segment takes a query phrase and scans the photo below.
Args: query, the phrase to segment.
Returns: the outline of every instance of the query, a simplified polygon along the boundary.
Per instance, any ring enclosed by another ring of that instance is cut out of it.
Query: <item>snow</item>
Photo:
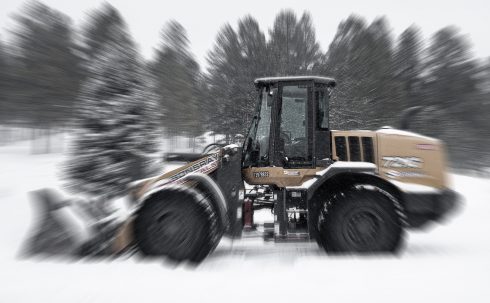
[[[316,173],[317,176],[321,176],[325,175],[328,171],[334,168],[342,168],[346,169],[349,168],[364,169],[368,170],[370,169],[374,171],[376,169],[376,165],[372,163],[364,162],[353,162],[341,161],[337,161],[325,169],[322,170],[317,172]],[[309,189],[318,179],[315,178],[305,181],[302,185],[298,186],[291,186],[287,188],[298,189]]]
[[[417,184],[411,183],[407,183],[394,180],[390,180],[390,182],[397,186],[400,189],[404,192],[411,193],[440,193],[441,191],[442,190],[433,187]]]
[[[376,165],[372,163],[366,162],[354,162],[342,161],[338,161],[334,163],[328,168],[353,168],[372,169],[376,169]],[[322,175],[329,169],[316,173],[318,174],[322,173]]]
[[[490,202],[490,180],[453,174],[454,188],[465,196],[466,201],[463,211],[455,215],[447,224],[434,226],[426,232],[409,232],[405,249],[397,256],[350,257],[344,256],[328,256],[314,244],[276,244],[256,239],[246,239],[233,242],[225,239],[212,255],[196,268],[186,264],[176,265],[158,259],[146,260],[138,256],[96,260],[18,259],[19,251],[34,217],[28,199],[28,191],[40,188],[62,186],[58,174],[64,156],[60,153],[31,155],[28,141],[0,148],[0,223],[0,302],[264,302],[308,302],[314,301],[347,302],[487,302],[490,295]]]

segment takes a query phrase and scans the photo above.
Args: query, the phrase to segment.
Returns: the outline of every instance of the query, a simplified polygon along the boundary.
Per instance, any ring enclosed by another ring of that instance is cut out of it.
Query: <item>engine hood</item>
[[[444,145],[440,140],[404,130],[389,128],[384,128],[376,131],[365,131],[361,130],[349,131],[332,131],[332,150],[333,160],[342,161],[362,161],[376,164],[379,176],[390,181],[423,185],[441,189],[448,187],[446,173],[446,158]]]

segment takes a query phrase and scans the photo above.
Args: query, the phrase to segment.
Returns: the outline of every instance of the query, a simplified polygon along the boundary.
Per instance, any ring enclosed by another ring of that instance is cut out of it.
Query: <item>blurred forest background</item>
[[[106,4],[90,13],[87,23],[75,28],[71,19],[54,9],[35,1],[28,4],[14,16],[15,26],[12,30],[12,39],[0,41],[0,144],[12,140],[12,127],[29,129],[29,137],[45,136],[54,132],[70,131],[80,135],[75,139],[79,157],[90,159],[91,155],[103,155],[104,148],[118,150],[118,158],[125,158],[124,151],[138,155],[157,151],[158,146],[150,143],[161,137],[183,136],[195,139],[208,131],[231,139],[237,133],[244,134],[252,117],[255,99],[254,78],[264,76],[305,75],[310,74],[334,77],[339,82],[331,101],[332,129],[375,129],[387,125],[397,126],[401,111],[420,104],[424,109],[413,120],[413,131],[445,140],[448,146],[452,168],[478,170],[490,164],[490,58],[473,58],[469,38],[453,26],[442,28],[427,40],[423,40],[420,30],[415,24],[396,37],[391,33],[388,17],[381,17],[370,23],[360,16],[352,15],[339,24],[333,41],[323,50],[318,43],[313,22],[308,12],[298,15],[287,9],[277,14],[272,28],[262,29],[254,16],[246,15],[235,24],[224,24],[216,35],[214,46],[208,53],[206,70],[200,67],[193,55],[185,28],[176,21],[167,21],[161,32],[161,39],[154,58],[146,61],[141,57],[122,17],[114,6]],[[80,154],[87,147],[93,148],[90,153]],[[84,173],[82,167],[73,170]],[[84,188],[96,192],[96,188]]]

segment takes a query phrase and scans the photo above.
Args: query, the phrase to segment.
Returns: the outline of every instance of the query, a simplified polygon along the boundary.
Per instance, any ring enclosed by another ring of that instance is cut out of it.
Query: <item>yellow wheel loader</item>
[[[254,81],[258,94],[255,112],[248,132],[241,145],[214,146],[207,148],[205,154],[169,154],[168,159],[188,163],[170,172],[132,184],[130,191],[133,207],[133,214],[107,236],[104,248],[116,252],[133,247],[145,255],[162,256],[179,261],[201,262],[216,247],[223,236],[235,238],[253,234],[275,242],[315,241],[329,253],[375,253],[396,252],[402,245],[405,228],[420,228],[433,221],[440,221],[458,204],[459,196],[449,189],[444,145],[439,140],[403,130],[384,128],[374,131],[359,130],[351,131],[331,130],[329,123],[329,98],[336,82],[330,78],[314,76],[260,78]],[[263,208],[272,210],[274,220],[259,225],[254,222],[254,212]]]

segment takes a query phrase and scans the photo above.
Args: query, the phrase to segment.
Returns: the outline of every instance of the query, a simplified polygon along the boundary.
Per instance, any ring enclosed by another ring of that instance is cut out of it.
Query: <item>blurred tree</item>
[[[237,33],[229,24],[222,27],[217,36],[215,44],[207,59],[209,64],[206,80],[208,90],[208,100],[209,124],[216,133],[224,133],[229,137],[239,133],[244,134],[247,129],[255,103],[256,93],[253,82],[255,78],[267,75],[269,70],[266,39],[256,20],[249,15],[239,20]]]
[[[394,125],[398,122],[396,114],[399,113],[401,108],[396,97],[396,83],[394,80],[394,64],[393,41],[389,27],[388,22],[384,16],[375,20],[367,27],[366,38],[366,43],[363,47],[363,54],[365,71],[362,75],[366,78],[365,85],[366,96],[369,100],[368,106],[369,110],[366,114],[367,119],[365,127],[374,129],[386,125]]]
[[[174,20],[167,23],[162,32],[162,43],[157,51],[156,60],[151,63],[153,73],[157,80],[157,89],[160,99],[160,105],[164,112],[163,124],[168,131],[172,134],[186,134],[194,137],[203,132],[203,119],[201,109],[203,106],[200,102],[199,98],[200,94],[200,86],[199,82],[201,77],[199,66],[191,52],[189,42],[186,31],[182,25]]]
[[[486,94],[490,93],[490,57],[488,57],[481,61],[481,70],[479,74],[481,79],[480,83],[481,85],[479,89],[484,93]],[[488,102],[489,104],[490,102],[490,98]]]
[[[7,54],[4,48],[3,42],[0,36],[0,125],[6,123],[7,117],[8,119],[9,109],[8,98],[6,90],[7,90],[8,73],[7,72]]]
[[[423,73],[422,101],[425,106],[424,111],[417,118],[416,130],[422,133],[439,138],[447,142],[451,158],[454,166],[459,167],[467,165],[475,159],[474,157],[468,158],[468,151],[472,151],[474,155],[486,147],[481,146],[481,136],[479,131],[480,127],[476,113],[481,109],[479,85],[477,62],[471,59],[470,45],[464,36],[460,34],[455,27],[446,27],[435,33],[427,50],[427,55],[425,69]],[[427,127],[427,123],[431,123],[431,127]]]
[[[0,88],[1,101],[0,110],[0,124],[20,125],[22,124],[27,125],[31,124],[30,120],[32,116],[31,112],[33,108],[28,104],[26,100],[22,99],[20,94],[24,89],[24,82],[21,82],[20,73],[23,71],[21,59],[18,54],[12,50],[12,46],[5,43],[1,43],[0,49],[0,75],[1,79]]]
[[[216,133],[225,133],[228,137],[240,129],[240,123],[243,122],[240,110],[234,110],[233,105],[239,107],[241,103],[240,104],[233,90],[236,90],[240,71],[243,66],[240,47],[237,33],[229,24],[225,24],[218,33],[214,46],[207,56],[208,66],[206,81],[208,96],[207,104],[208,106],[208,123],[211,129]]]
[[[236,114],[240,115],[242,120],[242,129],[247,130],[254,113],[254,109],[257,97],[254,82],[255,78],[262,77],[270,75],[270,55],[267,51],[267,44],[265,36],[260,27],[256,19],[249,15],[238,21],[238,41],[241,48],[241,73],[238,74],[237,85],[234,98],[240,98],[234,102],[233,106],[236,110]],[[245,135],[245,131],[237,131],[237,133],[241,133]]]
[[[124,21],[117,9],[105,1],[100,8],[92,11],[88,14],[88,19],[84,24],[81,31],[82,37],[82,45],[80,49],[83,53],[86,60],[90,60],[108,43],[131,43],[128,41],[119,41],[116,39],[128,39],[128,37],[119,37],[115,35],[111,28],[124,26]]]
[[[154,92],[153,80],[146,70],[124,25],[111,24],[107,30],[109,35],[117,39],[110,40],[95,54],[87,67],[88,75],[82,87],[78,100],[80,106],[77,131],[66,167],[68,187],[74,191],[93,196],[113,197],[124,193],[128,183],[148,175],[152,154],[158,151],[158,142],[160,134],[160,118],[158,114],[158,100]]]
[[[297,19],[296,14],[290,10],[282,10],[276,17],[272,28],[269,32],[270,38],[269,45],[271,60],[271,68],[276,76],[281,76],[292,75],[298,68],[297,55],[295,52],[296,40],[295,42],[296,35]]]
[[[346,129],[360,128],[364,127],[366,118],[363,115],[368,109],[367,105],[370,100],[366,97],[369,89],[367,82],[365,50],[367,25],[365,20],[353,14],[339,24],[337,31],[321,65],[317,67],[317,73],[334,77],[338,84],[331,98],[331,128]]]
[[[212,130],[218,133],[225,133],[228,137],[238,132],[244,132],[242,127],[244,110],[243,105],[244,99],[240,100],[236,93],[238,86],[240,75],[243,71],[244,65],[238,36],[234,29],[228,24],[222,27],[217,36],[214,47],[209,53],[207,58],[209,67],[206,81],[208,88],[208,111],[210,114],[208,122]]]
[[[338,86],[332,96],[331,116],[332,127],[345,129],[360,128],[376,128],[384,125],[396,123],[393,118],[398,109],[395,93],[393,54],[393,44],[387,22],[384,18],[376,19],[368,26],[365,20],[355,15],[351,15],[339,25],[337,32],[321,64],[316,69],[319,73],[333,76],[338,82]]]
[[[475,115],[479,118],[481,127],[480,131],[480,135],[483,139],[481,143],[486,147],[482,148],[486,155],[481,159],[483,163],[490,163],[490,149],[487,147],[490,146],[490,119],[487,118],[490,117],[490,57],[487,57],[481,64],[482,66],[480,76],[480,85],[479,89],[480,93],[480,99],[481,107],[478,111],[479,115]]]
[[[304,12],[302,16],[297,25],[296,36],[297,43],[296,48],[296,52],[299,59],[300,64],[299,71],[301,73],[310,73],[314,66],[318,64],[322,56],[322,52],[319,44],[316,38],[316,35],[311,16],[308,12]]]
[[[457,29],[453,27],[446,27],[435,33],[428,49],[428,53],[424,82],[424,90],[429,104],[446,108],[449,112],[462,114],[472,106],[471,101],[477,89],[478,83],[476,76],[478,71],[476,62],[471,58],[470,47],[469,43],[465,37],[459,33]]]
[[[17,23],[17,27],[13,31],[14,52],[19,56],[18,61],[11,73],[15,75],[15,86],[12,95],[16,97],[17,108],[25,111],[21,114],[24,119],[28,119],[37,127],[44,127],[49,128],[67,123],[73,116],[72,109],[75,103],[75,98],[79,87],[80,75],[78,67],[79,59],[74,52],[74,45],[70,19],[66,16],[37,1],[32,1],[23,8],[22,12],[14,17]]]
[[[416,26],[411,26],[404,31],[399,37],[394,56],[394,74],[398,87],[398,99],[404,109],[416,105],[420,105],[421,100],[419,91],[422,72],[422,67],[421,63],[422,55],[422,44],[420,31]]]
[[[291,10],[283,10],[276,16],[273,27],[269,32],[270,36],[269,47],[271,62],[271,72],[275,75],[281,76],[307,74],[311,73],[313,66],[318,62],[321,57],[320,47],[316,39],[315,33],[310,14],[306,12],[302,15],[301,19],[298,21],[295,13]]]

